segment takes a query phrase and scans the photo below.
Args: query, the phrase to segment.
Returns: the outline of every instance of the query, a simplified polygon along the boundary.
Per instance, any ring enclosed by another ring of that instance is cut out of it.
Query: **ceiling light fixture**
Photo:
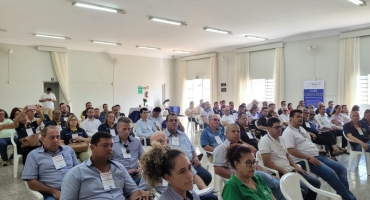
[[[203,30],[213,32],[224,34],[232,34],[232,32],[230,31],[226,31],[212,28],[204,27]]]
[[[156,50],[160,50],[160,48],[153,47],[141,46],[138,45],[135,47],[143,49]]]
[[[48,35],[40,34],[34,34],[34,36],[41,37],[51,38],[56,39],[69,39],[71,38],[59,36]]]
[[[153,17],[149,17],[148,19],[153,21],[165,23],[175,25],[182,26],[180,25],[185,26],[187,25],[186,23],[170,20],[164,19]]]
[[[361,0],[348,0],[348,1],[360,6],[362,6],[366,5],[366,2],[365,2]]]
[[[119,43],[106,42],[102,41],[97,41],[93,40],[90,42],[98,44],[115,45],[116,46],[119,45],[123,45]]]
[[[98,10],[110,12],[116,13],[120,13],[125,14],[125,11],[113,8],[106,7],[98,5],[83,3],[77,2],[73,2],[72,5],[75,6],[80,7],[93,9]]]
[[[247,35],[244,37],[251,39],[259,40],[264,41],[262,40],[266,40],[268,39],[259,37],[255,36]]]
[[[183,53],[193,53],[189,51],[178,50],[173,50],[174,52]]]

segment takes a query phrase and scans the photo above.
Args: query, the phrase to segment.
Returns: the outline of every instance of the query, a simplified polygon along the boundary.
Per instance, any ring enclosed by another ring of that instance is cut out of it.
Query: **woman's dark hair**
[[[167,100],[164,100],[162,104],[164,105],[165,103],[170,101],[170,99],[165,99]]]
[[[110,113],[115,114],[111,111],[110,111],[106,114],[104,122],[107,123],[108,116]]]
[[[352,111],[358,111],[359,112],[360,111],[360,107],[358,105],[354,105],[351,110]]]
[[[226,157],[227,163],[228,161],[233,168],[236,168],[234,162],[235,164],[235,161],[239,162],[242,156],[242,154],[245,154],[252,153],[251,149],[248,147],[244,145],[240,144],[232,144],[227,148]]]
[[[254,109],[257,113],[258,109],[258,106],[257,105],[253,105],[250,110],[250,112],[251,114]]]
[[[8,118],[9,117],[7,112],[5,110],[1,109],[0,108],[0,112],[4,112],[4,118]]]
[[[15,118],[15,114],[17,111],[21,112],[21,110],[16,107],[12,109],[9,119],[14,120]]]
[[[347,109],[347,105],[341,105],[342,110],[342,114],[344,109],[346,107]],[[346,114],[350,113],[348,111],[348,110],[348,108]]]
[[[146,153],[140,158],[141,167],[143,170],[143,175],[145,179],[151,188],[154,188],[157,184],[162,183],[162,179],[166,173],[167,174],[171,175],[171,171],[174,167],[176,157],[185,153],[177,149],[172,149],[168,146],[163,146],[155,145]]]
[[[333,110],[332,115],[336,113],[336,109],[339,107],[342,107],[340,105],[336,105]]]
[[[292,103],[288,103],[287,107],[289,110],[289,106],[292,106]]]

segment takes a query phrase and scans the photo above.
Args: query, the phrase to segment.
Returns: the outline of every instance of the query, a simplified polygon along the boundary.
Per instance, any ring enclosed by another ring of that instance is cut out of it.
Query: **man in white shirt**
[[[225,107],[223,110],[224,115],[222,116],[221,121],[220,119],[222,125],[225,126],[229,125],[227,124],[235,123],[236,119],[235,116],[230,114],[230,110],[229,107]]]
[[[86,113],[87,111],[87,119],[84,120],[81,125],[81,128],[85,130],[88,136],[91,137],[97,132],[98,132],[98,128],[101,123],[99,119],[95,119],[94,115],[95,113],[94,108],[90,107],[88,107]]]
[[[305,159],[308,161],[311,172],[325,180],[343,199],[354,200],[357,198],[349,191],[349,186],[347,178],[347,171],[345,167],[339,163],[323,155],[319,155],[319,151],[316,146],[312,143],[310,135],[301,126],[303,122],[302,110],[294,110],[290,112],[290,124],[288,128],[283,131],[282,138],[284,139],[285,147],[288,151],[292,158],[296,163],[300,159]],[[303,161],[299,162],[303,170],[307,169]]]
[[[209,125],[209,121],[208,120],[209,116],[214,114],[213,110],[212,110],[209,102],[208,101],[204,103],[204,108],[201,109],[200,115],[204,123],[204,127],[202,128],[206,128],[207,125]]]
[[[47,91],[41,95],[39,102],[42,102],[43,112],[45,114],[49,114],[47,115],[52,116],[52,112],[54,109],[54,102],[56,102],[56,98],[54,94],[51,92],[52,90],[51,88],[47,88]]]
[[[281,123],[284,127],[284,128],[288,126],[289,124],[289,118],[288,109],[286,107],[282,107],[281,109],[282,113],[283,114],[279,115],[279,120],[280,118]]]

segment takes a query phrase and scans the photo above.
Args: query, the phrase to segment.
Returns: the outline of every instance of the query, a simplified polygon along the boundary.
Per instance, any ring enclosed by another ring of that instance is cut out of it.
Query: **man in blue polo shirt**
[[[66,130],[66,121],[62,120],[61,119],[61,111],[58,109],[56,109],[52,111],[53,117],[53,119],[45,124],[45,127],[52,125],[52,126],[56,126],[59,130],[60,131],[64,130],[65,128]]]
[[[332,114],[334,109],[333,106],[334,106],[334,102],[333,101],[329,101],[328,103],[328,107],[326,109],[326,115],[327,113],[328,117],[331,117]]]
[[[368,125],[366,126],[370,126],[370,109],[366,109],[364,113],[363,119],[359,120],[365,123],[366,124]]]
[[[139,139],[136,138],[129,135],[131,119],[125,117],[121,117],[117,123],[117,127],[118,135],[112,139],[114,140],[113,147],[113,153],[112,160],[120,162],[125,168],[137,185],[140,183],[141,177],[141,172],[139,168],[139,160],[141,156],[144,152],[144,149]]]
[[[137,121],[134,128],[136,133],[137,133],[137,136],[146,138],[146,142],[150,147],[150,139],[149,139],[152,134],[157,131],[157,129],[152,121],[148,119],[148,115],[149,115],[148,109],[144,107],[140,109],[140,114],[141,118]]]
[[[59,108],[61,112],[61,118],[63,121],[67,121],[68,117],[72,115],[74,115],[74,113],[69,112],[67,105],[64,103],[60,103],[59,106]]]
[[[368,125],[364,122],[359,120],[360,119],[359,114],[357,111],[353,111],[350,113],[351,121],[343,126],[343,130],[346,135],[349,139],[353,141],[354,142],[350,142],[350,144],[355,151],[362,151],[362,148],[366,150],[368,152],[370,152],[370,130]]]
[[[48,126],[42,130],[40,139],[44,145],[30,152],[26,161],[22,176],[22,180],[27,181],[30,189],[41,192],[44,196],[44,200],[50,200],[59,199],[60,195],[61,186],[63,178],[70,169],[78,164],[78,162],[75,153],[71,147],[67,146],[59,146],[59,140],[60,132],[56,126]]]
[[[225,141],[226,137],[221,127],[219,127],[220,120],[217,115],[214,114],[209,116],[209,126],[206,127],[202,132],[200,138],[201,147],[207,151],[212,152],[213,152],[214,148],[215,148],[220,144]]]

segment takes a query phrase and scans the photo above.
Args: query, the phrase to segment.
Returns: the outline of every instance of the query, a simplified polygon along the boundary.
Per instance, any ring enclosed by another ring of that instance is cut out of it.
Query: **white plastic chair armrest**
[[[39,192],[34,190],[31,190],[28,185],[27,181],[25,181],[26,186],[27,188],[32,194],[33,195],[38,199],[36,200],[43,200],[44,199],[43,195]]]

